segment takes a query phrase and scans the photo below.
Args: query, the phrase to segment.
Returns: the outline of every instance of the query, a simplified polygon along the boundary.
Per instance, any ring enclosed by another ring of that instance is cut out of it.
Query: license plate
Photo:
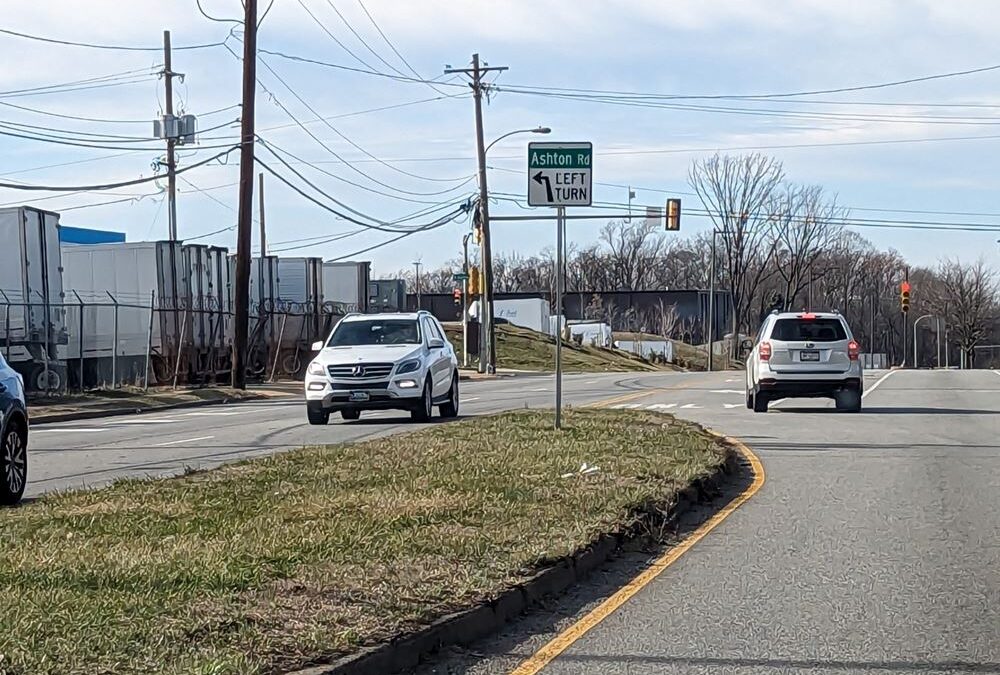
[[[369,400],[369,392],[354,391],[356,392],[350,392],[349,396],[349,400],[353,402],[363,402]]]
[[[819,362],[819,351],[800,351],[800,361],[807,362]]]

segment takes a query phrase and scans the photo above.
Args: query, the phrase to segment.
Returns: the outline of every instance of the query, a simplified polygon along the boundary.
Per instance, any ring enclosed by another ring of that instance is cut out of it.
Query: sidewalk
[[[28,405],[30,421],[32,425],[132,414],[153,411],[230,403],[236,401],[256,400],[288,396],[290,392],[280,389],[266,389],[254,387],[244,391],[227,387],[205,387],[194,389],[154,389],[144,392],[140,390],[118,390],[96,391],[83,394],[29,400]]]

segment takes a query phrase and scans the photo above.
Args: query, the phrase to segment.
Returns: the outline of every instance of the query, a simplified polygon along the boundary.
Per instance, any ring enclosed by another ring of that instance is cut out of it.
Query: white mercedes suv
[[[782,313],[774,312],[765,319],[760,329],[757,342],[746,361],[746,406],[756,412],[766,412],[770,401],[787,398],[833,398],[839,411],[860,412],[862,403],[863,373],[858,346],[847,323],[839,313]]]
[[[340,320],[325,343],[316,341],[312,346],[318,354],[308,367],[305,382],[305,391],[308,421],[315,425],[327,425],[331,412],[339,412],[345,420],[357,420],[363,410],[407,409],[415,421],[427,421],[432,417],[433,406],[438,406],[442,417],[457,417],[459,409],[458,359],[441,325],[428,311],[414,313],[352,314]]]

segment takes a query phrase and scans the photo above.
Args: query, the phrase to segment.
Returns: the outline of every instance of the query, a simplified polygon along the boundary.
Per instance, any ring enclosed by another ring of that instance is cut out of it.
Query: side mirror
[[[312,343],[311,347],[312,351],[317,352],[321,351],[324,347],[324,342],[322,341],[317,341],[313,343]]]
[[[444,341],[438,338],[431,338],[428,342],[428,347],[431,349],[440,349],[444,347]]]

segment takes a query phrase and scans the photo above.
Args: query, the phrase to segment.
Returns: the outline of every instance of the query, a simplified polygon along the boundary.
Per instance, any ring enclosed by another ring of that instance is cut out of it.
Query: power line
[[[156,175],[150,177],[112,183],[81,186],[45,186],[0,182],[0,188],[5,188],[17,190],[62,192],[81,191],[99,191],[146,183],[162,178],[162,176]],[[225,156],[236,150],[240,146],[232,146],[226,150],[206,159],[176,171],[178,175],[210,163]]]
[[[352,186],[369,192],[401,201],[426,204],[437,203],[382,191],[355,182],[328,171],[270,142],[258,137],[261,143],[285,165],[291,171],[305,180],[298,172],[291,168],[290,163],[278,156],[277,151],[294,158],[298,163],[303,164],[323,174]],[[475,177],[474,173],[466,178],[465,184],[470,183]],[[464,184],[459,184],[447,192],[456,191],[462,188]]]
[[[303,0],[297,1],[310,17],[337,45],[358,62],[370,70],[377,72],[375,68],[362,59],[337,38],[326,26],[308,7]]]
[[[432,102],[450,99],[468,98],[472,94],[444,94],[440,96],[393,104],[346,113],[342,113],[304,122],[302,124],[306,125],[327,120],[339,119],[412,106]],[[299,126],[295,122],[263,128],[259,131],[272,131]]]
[[[389,232],[400,231],[390,226],[403,222],[404,218],[389,222],[382,221],[362,213],[346,205],[320,189],[286,164],[286,167],[313,189],[331,202],[349,212],[377,223],[376,225],[358,219],[334,208],[307,193],[271,167],[258,157],[254,158],[270,173],[276,178],[301,196],[312,202],[318,206],[348,221],[363,227]],[[282,158],[272,151],[272,153],[278,160],[283,162]],[[462,210],[468,205],[468,201],[456,211]],[[455,204],[441,204],[442,209]],[[267,146],[263,141],[262,145]]]
[[[422,80],[423,78],[399,51],[381,28],[367,8],[362,0],[358,0],[358,3],[369,20],[387,45],[413,75]],[[425,84],[435,91],[443,94],[444,92],[429,82]]]
[[[435,178],[413,173],[397,167],[377,157],[344,134],[325,119],[294,90],[262,57],[260,62],[287,90],[319,120],[341,138],[363,154],[380,164],[401,174],[412,178],[434,182],[451,182],[464,181],[464,178],[450,179]],[[431,196],[439,193],[413,192],[399,189],[376,180],[371,176],[355,168],[356,171],[367,178],[384,186],[404,193],[422,196]]]
[[[258,52],[297,62],[310,64],[350,72],[381,77],[407,83],[434,84],[465,89],[466,85],[457,82],[445,81],[439,82],[434,79],[404,76],[378,71],[371,68],[363,69],[290,54],[275,50],[260,48]]]
[[[687,99],[712,100],[725,99],[737,100],[786,98],[851,92],[887,88],[922,82],[958,77],[1000,70],[1000,63],[978,68],[921,76],[886,82],[853,86],[792,92],[742,95],[720,94],[709,95],[671,94],[655,94],[621,91],[572,88],[550,87],[541,88],[523,85],[508,85],[504,90],[511,91],[517,89],[526,90],[531,89],[558,92],[596,94],[670,100]]]
[[[28,88],[4,91],[0,91],[0,96],[6,97],[17,95],[25,95],[57,89],[61,90],[66,88],[92,84],[113,82],[138,77],[148,78],[154,75],[156,67],[151,68],[135,69],[67,82]]]
[[[162,52],[162,46],[152,47],[146,47],[115,45],[88,43],[51,38],[23,33],[6,29],[0,29],[0,33],[31,40],[54,44],[104,50],[152,52]],[[224,41],[220,42],[171,47],[175,50],[195,50],[216,47],[223,45]]]
[[[369,45],[367,41],[358,33],[347,19],[343,15],[336,6],[332,0],[326,0],[329,5],[348,29],[371,54],[375,56],[378,60],[391,70],[400,75],[404,75],[404,73],[387,61]]]

